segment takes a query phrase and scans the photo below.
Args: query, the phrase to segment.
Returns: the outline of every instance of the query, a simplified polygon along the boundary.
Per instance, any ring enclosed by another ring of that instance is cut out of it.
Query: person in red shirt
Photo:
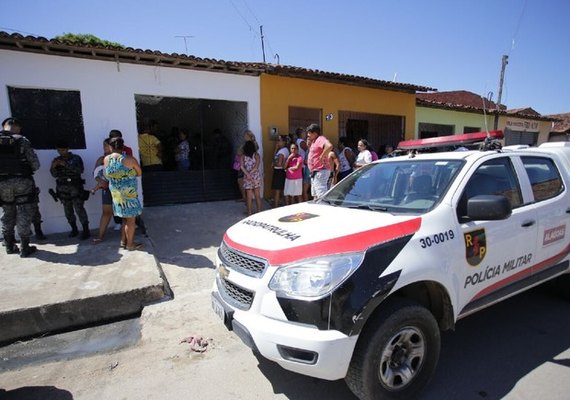
[[[114,129],[110,131],[109,135],[109,139],[112,139],[118,137],[118,138],[122,138],[122,133],[120,130]],[[131,147],[124,145],[123,150],[124,155],[133,156],[133,152]]]
[[[330,174],[331,173],[328,158],[329,153],[333,150],[333,146],[327,138],[321,134],[321,127],[317,124],[310,124],[306,130],[311,143],[309,149],[308,160],[308,164],[311,175],[311,193],[314,199],[320,198],[328,189],[328,182]]]

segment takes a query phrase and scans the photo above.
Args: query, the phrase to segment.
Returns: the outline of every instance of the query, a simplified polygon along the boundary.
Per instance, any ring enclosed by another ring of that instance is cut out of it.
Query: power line
[[[234,9],[238,14],[247,26],[249,27],[250,31],[254,32],[254,30],[250,23],[248,21],[242,14],[237,7],[233,1],[234,0],[229,0]]]
[[[250,13],[254,18],[259,26],[261,23],[257,17],[253,12],[249,6],[246,0],[242,0],[246,7]]]
[[[263,62],[266,63],[265,51],[265,47],[266,43],[272,55],[277,53],[273,50],[263,31],[263,26],[261,22],[248,4],[246,0],[241,0],[249,13],[255,20],[259,28],[259,36],[256,31],[248,19],[238,8],[233,0],[229,0],[232,6],[236,12],[247,26],[252,33],[255,39],[259,38],[261,42],[262,50],[262,54]]]
[[[509,52],[509,56],[511,51],[514,49],[516,40],[517,37],[520,29],[525,12],[527,4],[527,0],[525,0],[521,12],[517,21],[517,23],[514,34],[513,35],[511,43],[511,48]]]

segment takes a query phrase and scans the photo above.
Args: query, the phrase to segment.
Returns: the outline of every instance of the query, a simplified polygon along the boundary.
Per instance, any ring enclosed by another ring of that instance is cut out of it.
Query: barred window
[[[11,112],[11,116],[19,119],[23,124],[22,134],[28,138],[35,149],[54,149],[56,141],[64,139],[69,143],[71,149],[86,149],[85,136],[80,95],[80,91],[57,90],[34,88],[24,88],[8,87]]]

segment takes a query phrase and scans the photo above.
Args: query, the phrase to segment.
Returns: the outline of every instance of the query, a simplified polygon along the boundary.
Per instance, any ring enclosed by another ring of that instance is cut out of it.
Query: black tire
[[[425,308],[406,299],[394,298],[380,305],[379,312],[372,317],[359,337],[345,380],[352,392],[361,400],[386,399],[406,399],[415,398],[418,392],[427,385],[435,370],[439,357],[441,343],[439,327],[433,315]]]

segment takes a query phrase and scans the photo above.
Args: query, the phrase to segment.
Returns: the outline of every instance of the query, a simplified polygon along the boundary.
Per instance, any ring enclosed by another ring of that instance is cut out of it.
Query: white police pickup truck
[[[391,399],[414,398],[430,379],[436,366],[440,350],[440,331],[452,328],[459,319],[543,282],[569,272],[569,241],[566,232],[570,219],[570,143],[547,143],[535,148],[508,150],[446,152],[384,159],[359,169],[332,188],[319,200],[266,211],[244,219],[228,229],[218,250],[217,271],[212,296],[212,306],[217,315],[249,346],[266,358],[291,371],[328,380],[344,378],[352,391],[361,399]]]

